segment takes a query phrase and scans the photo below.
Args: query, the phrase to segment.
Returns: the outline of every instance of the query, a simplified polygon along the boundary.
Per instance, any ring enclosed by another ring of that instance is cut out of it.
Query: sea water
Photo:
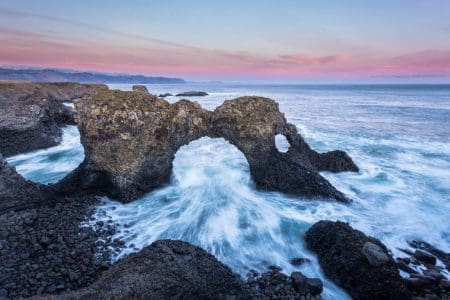
[[[314,223],[322,219],[347,221],[354,227],[383,241],[395,256],[401,256],[400,248],[408,248],[408,241],[415,239],[422,240],[450,253],[450,85],[330,85],[324,86],[288,85],[259,85],[204,83],[188,83],[173,85],[147,85],[151,93],[176,93],[191,90],[200,90],[210,93],[205,97],[189,97],[211,111],[225,100],[244,95],[255,95],[268,97],[277,100],[288,121],[296,125],[299,132],[312,148],[320,152],[338,149],[346,151],[360,168],[360,173],[322,173],[334,185],[354,200],[351,204],[320,201],[285,195],[281,193],[258,191],[251,180],[247,160],[238,149],[223,139],[202,138],[180,148],[175,157],[171,184],[154,191],[127,205],[104,197],[96,215],[99,220],[113,219],[120,227],[117,236],[125,240],[129,247],[117,254],[117,259],[158,239],[168,238],[185,240],[209,251],[234,271],[245,277],[249,270],[265,271],[269,265],[279,265],[287,275],[298,269],[308,276],[316,276],[325,280],[324,299],[347,299],[347,295],[324,277],[314,255],[305,248],[304,233]],[[35,181],[47,183],[57,181],[80,163],[84,154],[76,127],[67,127],[64,132],[62,145],[13,157],[8,160],[26,177]],[[294,256],[308,258],[312,261],[296,268],[289,263]],[[130,90],[132,85],[109,85],[113,88]],[[176,102],[180,97],[166,97],[169,102]]]

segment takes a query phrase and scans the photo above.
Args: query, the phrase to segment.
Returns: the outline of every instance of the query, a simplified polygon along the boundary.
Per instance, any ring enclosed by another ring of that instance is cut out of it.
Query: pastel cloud
[[[237,51],[203,48],[159,39],[144,35],[130,33],[101,26],[45,15],[7,10],[0,8],[0,15],[21,18],[35,18],[82,28],[101,36],[111,36],[115,38],[116,43],[103,39],[98,39],[88,35],[86,38],[76,38],[69,35],[27,31],[14,28],[0,27],[0,64],[11,64],[56,67],[114,72],[128,72],[150,74],[185,76],[211,76],[286,77],[300,77],[304,76],[331,77],[335,76],[342,77],[379,76],[385,75],[406,76],[416,74],[441,74],[450,75],[450,50],[441,50],[433,49],[411,52],[393,56],[381,55],[374,57],[367,53],[336,53],[316,54],[302,51],[279,54],[257,54],[246,51]]]

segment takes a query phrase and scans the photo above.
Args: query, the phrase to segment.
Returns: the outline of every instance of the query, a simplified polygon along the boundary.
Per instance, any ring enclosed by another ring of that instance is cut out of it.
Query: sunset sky
[[[407,78],[420,81],[448,81],[450,77],[450,1],[425,0],[341,1],[260,0],[248,1],[156,1],[122,1],[0,0],[0,65],[17,65],[61,68],[183,77],[189,79],[265,79],[370,80]]]

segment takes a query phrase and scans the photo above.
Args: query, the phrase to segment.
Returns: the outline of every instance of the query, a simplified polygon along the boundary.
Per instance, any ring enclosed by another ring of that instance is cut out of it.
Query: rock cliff
[[[36,207],[41,205],[54,203],[55,196],[55,192],[51,187],[31,182],[25,179],[16,172],[15,168],[9,165],[3,158],[0,153],[0,214],[10,211],[16,211],[28,208]]]
[[[64,105],[63,102],[72,100],[87,95],[93,94],[100,90],[109,88],[103,85],[84,85],[72,83],[35,83],[13,82],[0,82],[0,152],[5,156],[9,156],[33,150],[55,146],[61,141],[62,132],[61,127],[75,124],[72,109]]]
[[[175,152],[182,146],[203,136],[221,137],[233,144],[244,154],[249,164],[252,178],[258,187],[265,190],[285,192],[303,196],[348,201],[346,197],[317,172],[325,170],[336,172],[341,171],[358,171],[357,167],[345,152],[337,151],[320,154],[312,150],[298,133],[294,125],[288,123],[274,100],[260,97],[243,97],[226,101],[212,112],[204,109],[197,103],[186,100],[181,100],[173,104],[142,92],[101,91],[93,96],[84,97],[75,104],[79,117],[79,127],[86,157],[81,165],[57,185],[61,190],[71,193],[79,191],[86,191],[105,194],[125,202],[130,201],[155,188],[169,181]],[[286,153],[279,152],[275,145],[275,134],[284,134],[291,145]]]

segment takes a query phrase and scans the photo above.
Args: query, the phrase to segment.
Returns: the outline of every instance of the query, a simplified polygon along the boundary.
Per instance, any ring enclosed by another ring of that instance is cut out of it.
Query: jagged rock
[[[87,288],[82,290],[60,296],[64,299],[144,299],[224,299],[228,296],[237,296],[240,292],[242,282],[237,275],[233,274],[230,269],[221,263],[212,255],[200,248],[181,241],[169,240],[159,240],[135,254],[131,254],[101,276],[99,280]]]
[[[0,110],[0,152],[7,156],[38,149],[57,145],[61,141],[62,133],[61,126],[70,124],[74,124],[74,120],[71,109],[65,106],[61,103],[40,93],[36,93],[25,97],[9,108],[4,110]]]
[[[418,261],[427,264],[431,265],[435,265],[436,263],[436,257],[424,251],[420,250],[416,250],[413,255],[413,257]]]
[[[73,125],[75,122],[72,109],[64,105],[63,102],[88,94],[93,94],[104,87],[100,85],[84,85],[68,83],[53,84],[37,83],[0,82],[0,151],[5,157],[33,150],[54,146],[60,143],[62,135],[61,127],[65,125]]]
[[[47,204],[54,203],[55,199],[55,190],[48,186],[35,183],[26,180],[16,172],[15,168],[9,165],[3,158],[0,153],[0,214],[13,210],[15,211]]]
[[[150,94],[146,86],[142,85],[133,85],[132,87],[132,91],[136,92],[140,92],[146,94]]]
[[[426,251],[431,254],[435,256],[442,261],[445,265],[448,271],[450,271],[450,254],[438,249],[427,243],[422,241],[411,241],[410,244],[412,247]]]
[[[176,96],[181,97],[186,96],[184,97],[197,96],[207,96],[208,94],[208,93],[200,91],[187,91],[189,92],[185,92],[176,94]]]
[[[174,96],[170,93],[162,93],[164,94],[159,94],[158,97],[165,98],[163,97]]]
[[[81,165],[58,184],[59,189],[70,193],[84,191],[106,194],[125,202],[130,201],[155,188],[169,181],[175,152],[182,146],[203,136],[221,137],[233,144],[243,153],[248,161],[252,178],[258,187],[265,190],[273,190],[305,196],[348,201],[348,199],[317,172],[324,170],[337,171],[358,171],[357,167],[345,152],[336,151],[320,154],[312,150],[298,133],[294,125],[287,123],[276,102],[270,99],[259,97],[243,97],[226,101],[212,112],[204,109],[197,103],[185,100],[172,104],[162,99],[141,93],[117,91],[103,91],[92,97],[85,97],[75,104],[79,117],[79,126],[82,143],[85,149],[85,160]],[[277,150],[275,143],[275,134],[282,134],[286,136],[291,145],[288,152],[282,153]]]
[[[279,110],[278,103],[271,99],[259,97],[242,97],[232,100],[228,100],[213,111],[213,130],[217,136],[222,137],[234,144],[245,156],[248,161],[252,178],[259,188],[265,190],[272,190],[304,196],[339,200],[345,202],[349,200],[337,190],[324,178],[317,172],[326,170],[337,171],[336,166],[340,166],[340,171],[358,171],[357,167],[346,153],[342,151],[334,151],[320,154],[311,149],[298,133],[294,125],[287,123],[285,117]],[[289,149],[286,153],[278,152],[275,143],[275,138],[277,134],[285,135],[290,145]],[[338,162],[331,164],[333,155]]]
[[[388,250],[379,240],[367,236],[363,233],[350,227],[347,223],[327,221],[320,221],[312,226],[306,233],[305,238],[308,248],[317,254],[321,266],[326,276],[343,288],[355,299],[410,299],[411,296],[405,285],[404,281],[400,276],[394,261],[388,254]],[[384,255],[388,256],[388,260],[382,264],[372,265],[363,251],[364,246],[368,243],[374,244],[381,250]]]

